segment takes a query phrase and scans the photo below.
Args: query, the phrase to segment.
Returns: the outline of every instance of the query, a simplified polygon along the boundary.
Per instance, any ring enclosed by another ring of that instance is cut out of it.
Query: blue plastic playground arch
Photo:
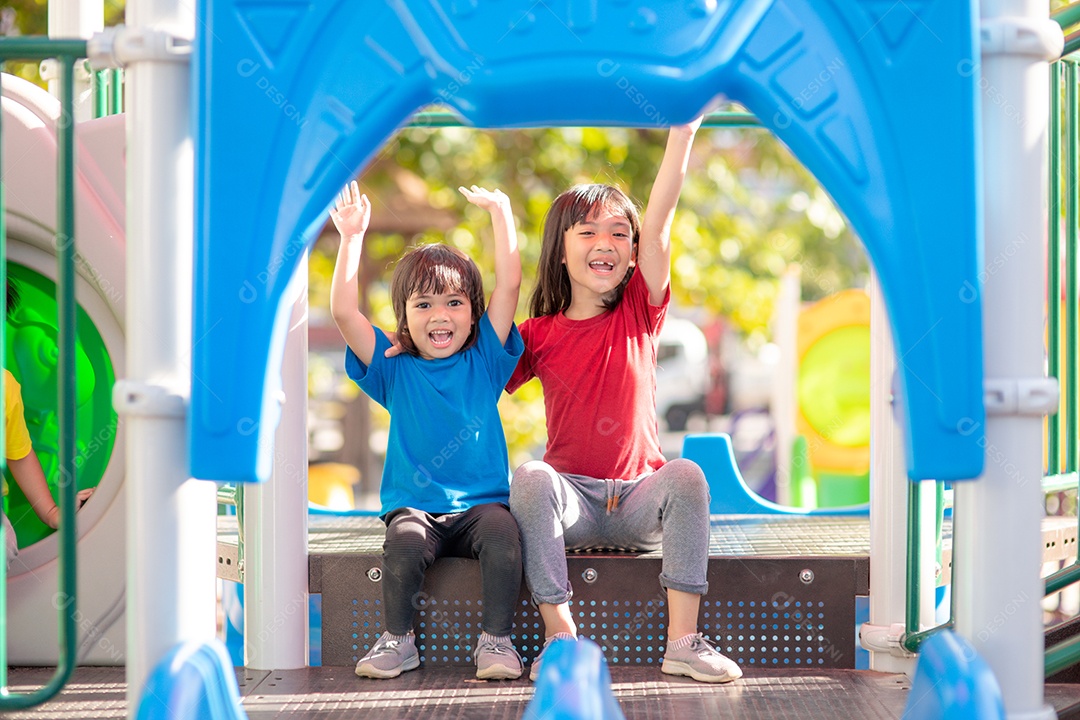
[[[267,0],[207,0],[200,5],[195,69],[196,151],[196,232],[193,382],[189,422],[191,471],[195,477],[221,481],[263,481],[271,475],[272,439],[279,415],[280,368],[288,310],[279,302],[300,258],[323,223],[330,199],[416,110],[436,100],[456,108],[466,123],[489,128],[577,125],[658,126],[688,121],[721,94],[753,111],[818,178],[857,230],[880,277],[900,362],[910,477],[964,480],[981,474],[984,455],[971,431],[984,423],[979,253],[980,221],[976,8],[972,0],[860,0],[568,0],[531,5],[485,0],[271,2]]]

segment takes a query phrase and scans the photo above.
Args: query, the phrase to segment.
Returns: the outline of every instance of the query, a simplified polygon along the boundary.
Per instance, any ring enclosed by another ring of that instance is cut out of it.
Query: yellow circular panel
[[[822,338],[807,351],[800,362],[798,387],[799,403],[802,414],[815,433],[833,443],[847,447],[868,446],[870,435],[869,380],[869,328],[864,326],[849,326],[835,330]]]
[[[799,364],[797,430],[807,438],[811,464],[815,469],[848,474],[864,474],[869,466],[870,415],[869,410],[870,356],[869,299],[864,291],[848,290],[829,297],[804,310],[800,315],[798,343]]]

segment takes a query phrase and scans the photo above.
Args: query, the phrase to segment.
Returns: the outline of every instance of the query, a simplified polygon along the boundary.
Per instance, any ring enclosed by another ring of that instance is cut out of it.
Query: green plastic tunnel
[[[32,442],[54,495],[60,474],[58,461],[57,366],[58,357],[56,283],[33,269],[8,261],[8,280],[16,285],[22,302],[7,316],[4,363],[21,385],[26,419]],[[116,439],[117,416],[112,407],[111,394],[115,378],[114,367],[99,331],[81,305],[77,312],[77,356],[76,360],[77,418],[75,472],[78,489],[97,487],[108,465]],[[20,548],[26,547],[54,532],[39,520],[10,474],[4,471],[9,491],[4,500],[5,510],[15,529]]]

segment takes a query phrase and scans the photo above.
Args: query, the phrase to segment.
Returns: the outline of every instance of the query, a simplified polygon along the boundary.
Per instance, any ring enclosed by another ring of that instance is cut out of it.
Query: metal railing
[[[1049,151],[1048,306],[1047,339],[1048,375],[1058,379],[1061,390],[1058,411],[1046,418],[1046,467],[1042,485],[1045,493],[1077,488],[1080,464],[1080,423],[1077,416],[1080,399],[1080,350],[1077,327],[1080,299],[1078,288],[1078,228],[1080,224],[1078,175],[1080,171],[1078,133],[1080,89],[1077,73],[1078,58],[1069,55],[1080,48],[1080,31],[1067,36],[1062,58],[1051,64]],[[906,628],[901,644],[909,651],[917,652],[922,642],[934,633],[954,626],[955,606],[950,607],[949,620],[935,627],[920,631],[919,616],[920,580],[918,570],[921,551],[918,535],[919,484],[913,483],[909,493]],[[1074,638],[1048,649],[1046,655],[1046,675],[1080,662],[1080,638]],[[1050,595],[1080,580],[1079,560],[1046,578],[1046,594]],[[1051,16],[1065,31],[1080,23],[1080,5],[1079,1],[1061,9]],[[941,486],[938,482],[938,515],[942,513]]]
[[[7,692],[6,621],[6,595],[1,603],[5,612],[0,618],[0,711],[31,707],[43,703],[58,694],[70,677],[76,662],[76,639],[77,591],[75,526],[76,504],[75,458],[76,454],[76,332],[74,192],[74,76],[76,63],[87,54],[85,40],[54,40],[28,37],[0,39],[0,62],[15,59],[40,60],[55,58],[58,64],[61,113],[56,123],[58,188],[55,244],[57,255],[58,361],[58,401],[59,439],[57,451],[60,471],[58,504],[60,508],[59,538],[58,667],[47,684],[33,692],[13,694]],[[0,255],[6,258],[6,229],[3,225],[3,202],[0,196]],[[0,593],[6,593],[6,570],[0,573]],[[7,280],[6,259],[0,266],[3,281]]]
[[[91,88],[93,99],[93,117],[98,118],[123,113],[123,70],[119,68],[109,68],[93,71],[87,62],[87,70],[90,74]]]
[[[1057,413],[1048,417],[1046,434],[1047,452],[1044,490],[1078,489],[1080,475],[1080,428],[1077,411],[1080,404],[1080,346],[1078,342],[1078,314],[1080,310],[1078,279],[1080,212],[1077,195],[1080,190],[1080,134],[1080,86],[1077,73],[1078,58],[1068,56],[1080,49],[1079,30],[1066,35],[1063,61],[1051,65],[1050,110],[1050,170],[1048,184],[1050,197],[1049,218],[1047,361],[1047,375],[1058,378],[1061,395]],[[1045,675],[1049,676],[1080,662],[1080,635],[1047,648],[1044,664]],[[1080,562],[1074,562],[1045,578],[1045,594],[1050,595],[1080,581]],[[1080,23],[1080,3],[1074,3],[1052,14],[1065,31]]]
[[[1080,280],[1078,270],[1080,247],[1080,208],[1078,204],[1080,165],[1080,77],[1077,70],[1080,58],[1068,57],[1051,67],[1050,150],[1051,157],[1049,181],[1050,202],[1049,217],[1047,363],[1048,375],[1057,378],[1062,392],[1057,413],[1047,419],[1047,447],[1045,488],[1077,489],[1080,466],[1080,348],[1078,328],[1080,309]],[[1045,672],[1048,676],[1080,662],[1080,637],[1074,637],[1046,649]],[[1075,561],[1045,579],[1045,593],[1050,595],[1080,581],[1080,562]],[[1080,22],[1080,9],[1074,21]]]

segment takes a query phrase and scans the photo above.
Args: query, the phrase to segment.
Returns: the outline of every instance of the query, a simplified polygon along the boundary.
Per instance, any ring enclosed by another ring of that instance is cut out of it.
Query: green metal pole
[[[922,489],[919,482],[909,482],[908,509],[907,601],[905,611],[905,632],[901,642],[902,647],[910,652],[917,653],[923,641],[942,630],[954,627],[955,603],[950,603],[950,616],[946,622],[926,630],[920,630],[921,590],[920,566],[921,548],[919,521],[920,501]],[[935,483],[936,505],[939,519],[944,506],[944,484],[934,481],[925,481]],[[957,511],[954,506],[954,524]],[[955,601],[955,593],[950,597]]]
[[[91,78],[93,98],[93,118],[99,118],[108,115],[108,89],[107,85],[108,79],[108,70],[100,70],[98,71],[91,71]]]
[[[750,113],[734,112],[715,112],[707,115],[701,124],[705,127],[762,127],[761,121]],[[459,127],[463,125],[462,118],[455,113],[448,111],[425,111],[416,114],[407,127],[420,128],[432,128]]]
[[[945,483],[942,481],[935,481],[935,560],[937,568],[943,572],[943,541],[942,534],[944,521],[945,499]]]
[[[6,586],[7,578],[6,555],[6,528],[0,522],[0,545],[5,551],[5,561],[0,564],[0,695],[7,694],[7,640],[8,636],[7,625],[7,607]],[[3,274],[6,281],[6,267]],[[6,470],[6,461],[4,465]]]
[[[905,634],[903,641],[903,647],[910,652],[917,653],[922,643],[931,636],[943,630],[954,628],[954,621],[951,619],[946,622],[929,629],[909,634]]]
[[[52,39],[40,36],[27,36],[25,37],[5,37],[0,40],[0,59],[35,59],[39,60],[64,57],[79,58],[86,57],[87,41],[80,39]]]
[[[1074,563],[1053,573],[1047,577],[1045,582],[1046,586],[1045,594],[1048,596],[1057,592],[1080,580],[1080,564]]]
[[[1051,18],[1057,22],[1061,26],[1063,30],[1067,30],[1073,25],[1080,23],[1080,1],[1066,6],[1058,10],[1051,14]]]
[[[1048,240],[1049,245],[1048,310],[1048,376],[1060,379],[1061,339],[1062,328],[1061,309],[1062,288],[1061,273],[1061,215],[1062,211],[1061,194],[1061,174],[1064,163],[1061,157],[1062,111],[1061,95],[1063,78],[1062,63],[1054,63],[1050,65],[1051,82],[1050,86],[1049,171],[1049,217]],[[1047,445],[1048,451],[1047,474],[1055,475],[1061,472],[1061,439],[1060,432],[1061,418],[1060,398],[1058,412],[1049,414],[1047,430]]]
[[[1071,60],[1065,64],[1065,93],[1067,145],[1067,161],[1065,177],[1066,259],[1065,277],[1066,289],[1065,313],[1066,317],[1065,350],[1066,365],[1065,382],[1067,393],[1065,405],[1065,428],[1066,451],[1065,471],[1080,471],[1080,419],[1078,415],[1078,405],[1080,377],[1080,345],[1078,341],[1078,314],[1080,310],[1080,284],[1078,280],[1078,250],[1080,234],[1080,201],[1077,197],[1080,187],[1077,178],[1080,166],[1080,95],[1078,83],[1077,62]]]
[[[1045,660],[1045,676],[1048,677],[1056,673],[1080,662],[1080,636],[1076,636],[1051,647],[1046,651]]]
[[[57,210],[58,228],[57,281],[59,372],[59,448],[61,529],[59,562],[61,581],[61,591],[66,602],[60,611],[60,664],[66,672],[60,684],[64,683],[70,675],[76,659],[76,635],[77,587],[75,534],[77,481],[75,472],[76,440],[76,357],[75,214],[74,73],[75,57],[61,58],[61,126],[58,136],[58,163],[57,172],[60,188]]]
[[[56,135],[56,171],[59,183],[56,205],[57,295],[59,362],[59,445],[58,450],[62,480],[59,491],[60,525],[58,534],[59,598],[58,620],[59,654],[56,670],[49,682],[32,693],[9,694],[6,673],[6,626],[2,634],[4,650],[0,658],[4,671],[0,678],[0,710],[27,708],[43,703],[63,690],[76,664],[76,609],[77,577],[75,555],[75,485],[71,471],[75,464],[75,248],[70,241],[75,231],[75,73],[75,62],[86,55],[86,40],[54,40],[47,38],[2,38],[0,42],[0,61],[11,58],[34,59],[56,58],[60,72],[60,115]],[[3,597],[3,611],[6,618],[6,597]],[[6,281],[6,263],[2,275]],[[65,472],[70,480],[64,483]]]
[[[1080,31],[1077,31],[1066,36],[1062,56],[1063,58],[1080,49]]]
[[[118,114],[123,112],[123,71],[119,68],[114,68],[110,70],[110,114]]]
[[[38,56],[57,57],[60,70],[61,115],[57,123],[57,168],[58,182],[56,247],[57,259],[59,443],[58,454],[60,467],[59,498],[60,515],[58,563],[59,567],[58,614],[59,657],[57,670],[47,684],[32,693],[7,694],[6,686],[0,689],[0,710],[19,709],[41,704],[59,693],[70,678],[76,661],[77,580],[75,558],[75,502],[76,494],[74,470],[75,450],[75,337],[74,158],[74,63],[85,54],[85,42],[55,41],[55,45],[43,44],[39,41],[9,44],[4,40],[0,45],[0,57],[28,57],[28,48],[36,48]],[[58,47],[74,49],[71,55],[56,51]],[[11,50],[16,45],[23,49]]]
[[[907,517],[907,547],[906,580],[907,598],[905,612],[906,631],[905,636],[905,644],[907,636],[916,634],[919,630],[921,584],[919,574],[921,551],[919,520],[921,489],[920,482],[909,482]]]
[[[0,564],[0,694],[7,694],[7,605],[6,588],[7,578],[6,555],[6,530],[0,521],[0,548],[5,554],[5,561]],[[0,350],[6,348],[6,323],[7,312],[6,285],[7,281],[6,210],[5,187],[0,172],[0,277],[5,283],[5,296],[2,302],[5,310],[4,322],[0,324]],[[6,448],[6,423],[0,422],[0,448]],[[0,454],[0,465],[5,472],[7,468],[6,452]],[[2,153],[2,113],[0,113],[0,153]],[[5,381],[0,377],[0,394],[6,393]],[[7,512],[6,506],[1,508],[0,512]],[[0,169],[4,166],[0,158]]]

